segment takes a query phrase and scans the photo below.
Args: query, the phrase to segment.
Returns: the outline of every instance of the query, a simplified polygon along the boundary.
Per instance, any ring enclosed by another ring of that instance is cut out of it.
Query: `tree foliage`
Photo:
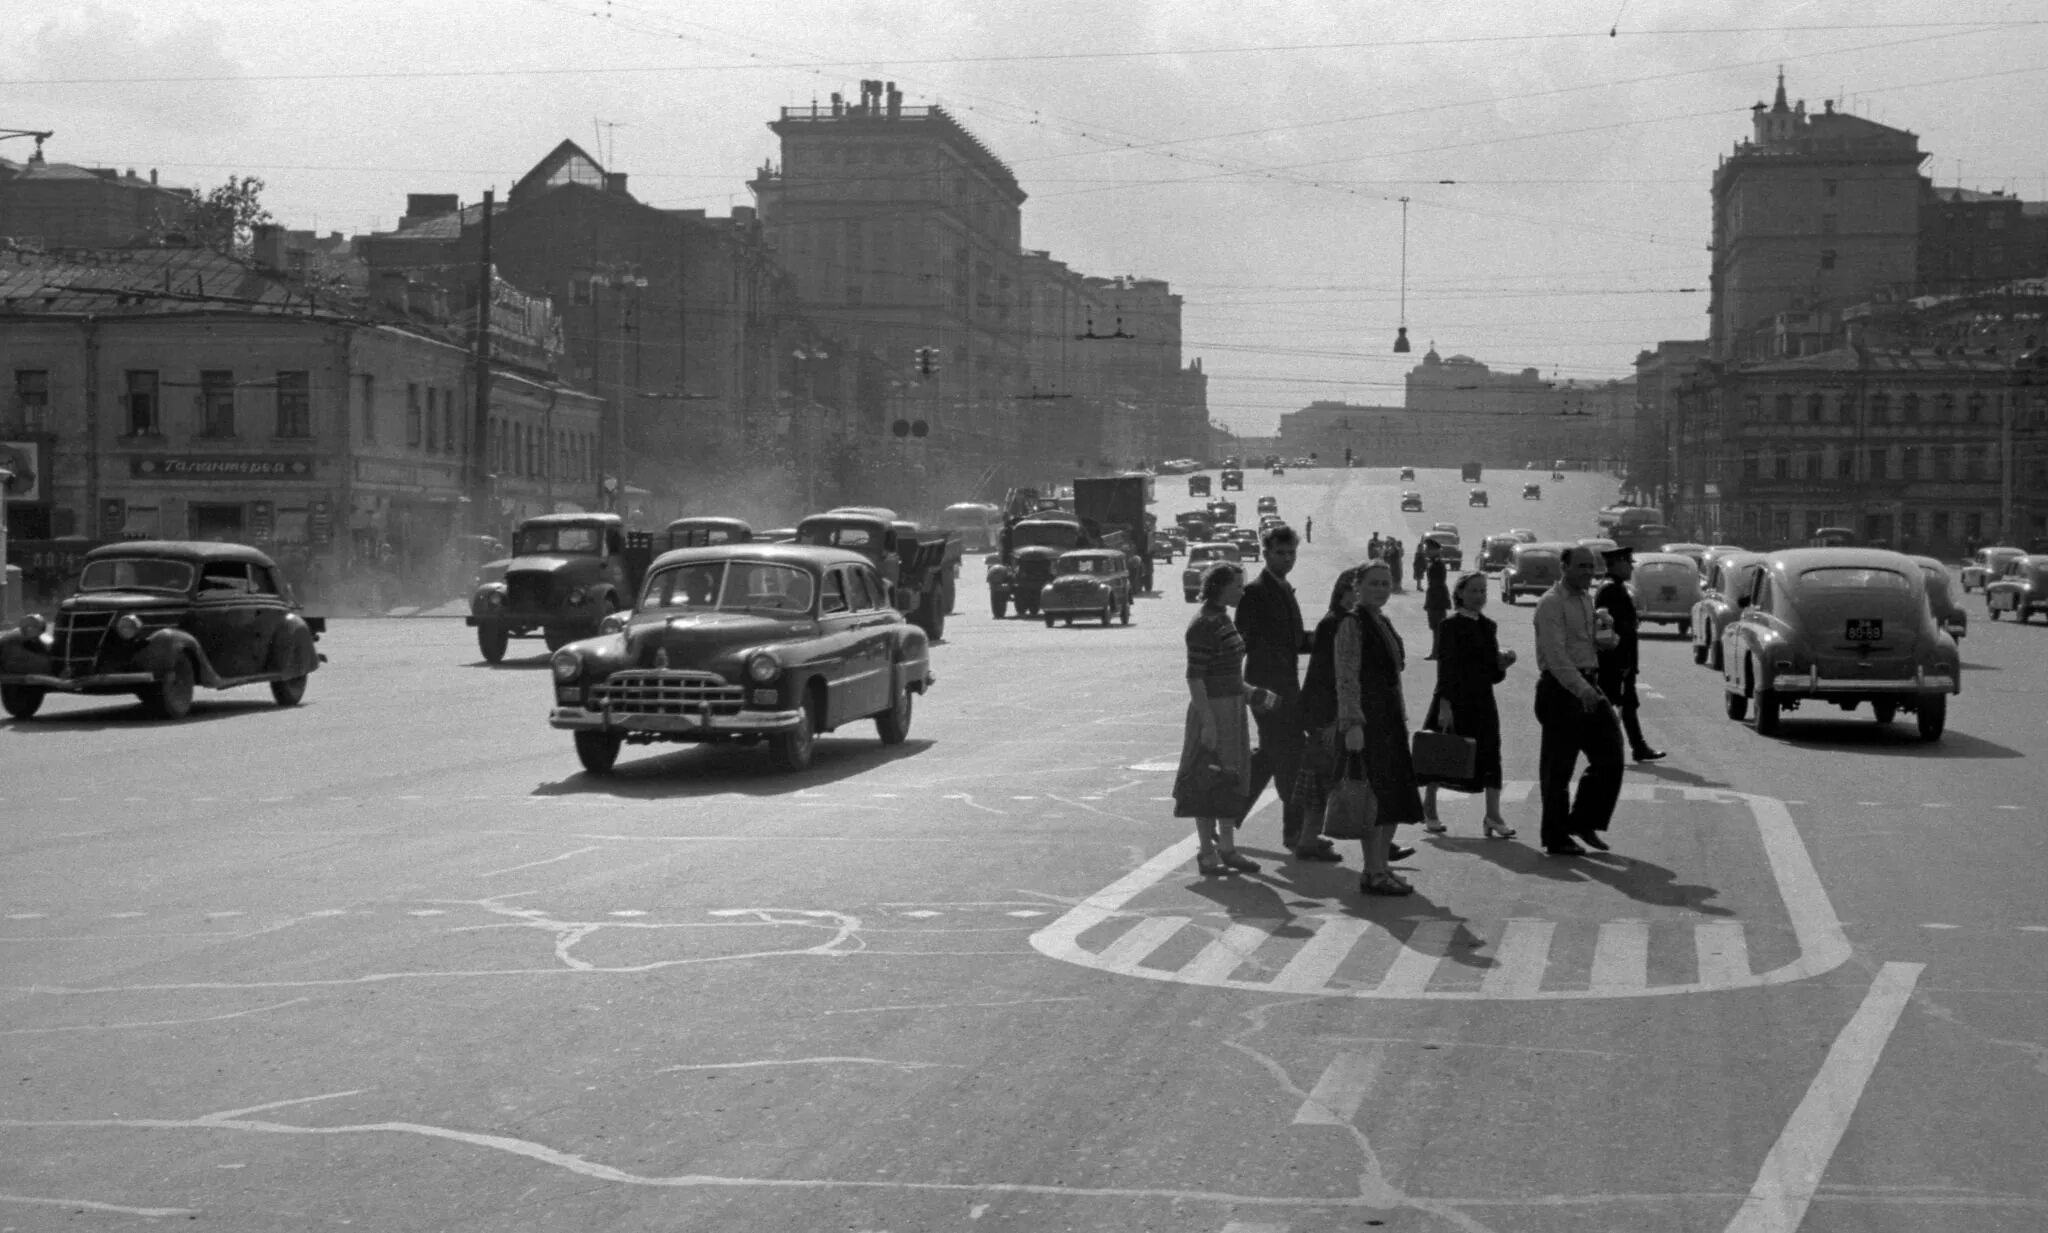
[[[158,227],[161,233],[181,233],[193,243],[223,254],[246,258],[251,254],[254,226],[274,221],[259,199],[266,184],[259,176],[230,176],[225,182],[205,192],[195,200],[182,221]]]

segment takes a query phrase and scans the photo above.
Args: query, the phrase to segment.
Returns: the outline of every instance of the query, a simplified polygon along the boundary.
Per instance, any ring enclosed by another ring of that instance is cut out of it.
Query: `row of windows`
[[[1744,507],[1741,520],[1748,533],[1755,536],[1768,535],[1775,542],[1784,543],[1811,536],[1823,528],[1847,527],[1857,530],[1856,522],[1845,511],[1838,509],[1790,509],[1766,505]],[[1897,530],[1907,549],[1949,543],[1952,538],[1963,539],[1982,537],[1986,517],[1982,511],[1938,509],[1930,510],[1907,508],[1899,510]],[[1922,545],[1923,523],[1926,537],[1932,544]]]
[[[238,384],[233,370],[202,370],[199,374],[196,408],[199,437],[223,439],[241,436],[245,425],[238,417],[244,399],[238,395],[241,389],[268,391],[268,397],[254,395],[259,407],[266,402],[271,433],[276,438],[310,438],[312,434],[309,374],[304,371],[277,371],[269,381],[256,380]],[[131,437],[163,435],[164,430],[164,391],[184,383],[164,381],[158,370],[126,370],[123,385],[124,434]],[[40,392],[46,404],[48,395],[47,373],[40,373]],[[17,391],[21,389],[22,378],[33,374],[17,371]]]
[[[1862,479],[1879,480],[1984,481],[1998,477],[2000,458],[1997,444],[1978,446],[1891,447],[1877,446],[1859,450],[1827,446],[1813,451],[1747,452],[1742,457],[1743,478],[1750,480]],[[1859,457],[1863,471],[1858,475]]]
[[[1895,396],[1883,390],[1870,393],[1865,400],[1868,423],[1993,423],[2001,405],[1996,396],[1977,391],[1959,395],[1950,391],[1925,395],[1912,391]],[[1780,391],[1767,402],[1762,394],[1743,395],[1743,423],[1855,423],[1858,399],[1854,393],[1812,391],[1802,395]],[[2048,413],[2048,396],[2037,396],[2020,406],[2028,421],[2037,421]]]
[[[553,450],[548,449],[549,440],[545,430],[534,426],[493,416],[490,422],[490,466],[500,476],[527,478],[553,478],[572,481],[597,479],[597,444],[595,434],[558,430],[553,433]]]

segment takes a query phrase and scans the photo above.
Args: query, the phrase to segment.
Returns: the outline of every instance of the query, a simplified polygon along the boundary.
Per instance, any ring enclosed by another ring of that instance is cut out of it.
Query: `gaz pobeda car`
[[[1983,589],[1989,582],[2002,574],[2008,561],[2026,555],[2025,550],[2014,546],[1993,546],[1979,549],[1961,569],[1959,578],[1961,589],[1965,594],[1974,589]]]
[[[32,613],[17,628],[0,635],[0,703],[17,720],[33,717],[50,692],[102,695],[133,693],[150,711],[167,718],[184,717],[193,704],[195,686],[223,689],[266,682],[279,706],[296,706],[303,698],[308,676],[323,661],[314,646],[325,627],[324,618],[306,616],[272,560],[252,547],[216,542],[134,541],[103,546],[86,553],[75,593],[59,605],[52,620]]]
[[[1700,595],[1693,608],[1691,631],[1694,663],[1707,665],[1718,671],[1723,667],[1721,637],[1738,612],[1737,598],[1750,583],[1762,560],[1762,555],[1741,550],[1722,552],[1709,553]]]
[[[751,543],[667,552],[652,565],[633,610],[610,617],[602,634],[564,646],[552,656],[553,727],[571,732],[581,764],[594,775],[610,772],[624,743],[766,741],[774,762],[793,771],[810,765],[817,736],[871,717],[885,746],[902,743],[911,727],[913,697],[933,684],[928,636],[894,608],[872,561],[852,551],[810,545]]]
[[[2025,623],[2035,611],[2048,612],[2048,555],[2037,554],[2012,558],[2006,561],[2003,572],[1984,587],[1988,617],[1997,621],[2002,615],[2009,614],[2018,622]]]
[[[1955,595],[1947,566],[1937,558],[1916,555],[1909,558],[1921,569],[1930,608],[1937,623],[1953,637],[1959,640],[1967,635],[1968,616]]]
[[[1183,572],[1183,589],[1186,602],[1195,602],[1199,600],[1202,577],[1209,568],[1220,562],[1237,562],[1240,558],[1238,547],[1234,543],[1220,542],[1189,544],[1188,554]]]
[[[1055,564],[1053,581],[1043,586],[1039,608],[1049,629],[1060,619],[1071,626],[1077,617],[1098,618],[1104,627],[1110,625],[1113,617],[1128,626],[1131,612],[1131,582],[1126,555],[1115,549],[1085,549],[1064,553]]]
[[[1889,724],[1901,709],[1915,713],[1920,737],[1931,742],[1943,734],[1949,696],[1961,692],[1960,659],[1956,641],[1937,624],[1929,606],[1920,569],[1909,557],[1885,549],[1805,549],[1776,551],[1763,558],[1747,588],[1736,596],[1742,612],[1723,635],[1723,686],[1728,718],[1739,720],[1752,710],[1759,735],[1777,731],[1781,714],[1806,702],[1838,706],[1847,712],[1868,701],[1879,724]]]
[[[1696,564],[1690,556],[1674,553],[1648,553],[1635,556],[1635,571],[1631,585],[1639,620],[1643,624],[1659,623],[1675,625],[1680,637],[1689,637],[1692,629],[1693,609],[1700,596],[1700,578]]]
[[[1562,557],[1569,545],[1557,542],[1531,542],[1517,544],[1511,553],[1508,564],[1502,573],[1500,586],[1503,599],[1510,605],[1518,604],[1519,596],[1526,594],[1542,595],[1562,577]]]

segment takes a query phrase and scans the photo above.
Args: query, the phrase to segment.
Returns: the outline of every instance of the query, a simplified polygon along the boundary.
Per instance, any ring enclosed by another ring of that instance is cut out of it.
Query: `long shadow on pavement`
[[[648,747],[627,745],[611,775],[579,773],[561,781],[542,782],[530,794],[541,797],[602,795],[639,800],[680,799],[730,793],[758,796],[780,796],[850,778],[893,762],[920,755],[934,746],[932,740],[912,738],[897,746],[884,746],[872,739],[838,739],[827,735],[816,740],[812,765],[801,773],[784,770],[772,763],[765,744],[745,745],[735,742],[669,747],[659,754],[634,758],[634,752]]]
[[[64,733],[113,729],[131,730],[222,721],[259,713],[284,710],[271,700],[253,695],[245,698],[196,699],[187,716],[175,720],[159,717],[137,702],[96,708],[92,710],[39,715],[29,720],[14,720],[4,725],[17,734]]]
[[[1795,716],[1786,716],[1776,737],[1765,739],[1802,748],[1824,749],[1832,752],[1932,759],[2002,759],[2025,758],[2024,752],[1949,728],[1938,741],[1922,741],[1909,719],[1881,725],[1868,718],[1803,720]]]
[[[1687,909],[1709,916],[1733,916],[1734,911],[1709,903],[1719,895],[1719,888],[1680,882],[1672,869],[1618,851],[1571,858],[1550,856],[1538,848],[1516,842],[1456,841],[1457,847],[1472,848],[1478,856],[1508,871],[1558,882],[1599,882],[1635,900],[1652,905]],[[1609,841],[1619,847],[1627,846],[1626,831],[1608,833]],[[1450,847],[1442,839],[1431,839],[1431,847]]]

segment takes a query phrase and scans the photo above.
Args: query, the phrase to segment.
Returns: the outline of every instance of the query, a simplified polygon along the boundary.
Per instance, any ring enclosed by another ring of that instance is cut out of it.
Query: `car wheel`
[[[477,638],[480,652],[487,663],[496,664],[501,662],[506,652],[509,641],[509,636],[503,625],[485,624],[477,626]]]
[[[1056,618],[1049,614],[1044,617],[1044,623],[1047,628],[1054,628],[1056,624]]]
[[[1000,620],[1006,616],[1007,601],[1004,596],[992,593],[990,600],[993,619]]]
[[[1939,739],[1945,729],[1947,695],[1932,695],[1921,699],[1918,704],[1916,719],[1919,735],[1923,740],[1934,741]]]
[[[898,695],[892,708],[876,717],[876,725],[881,743],[886,746],[899,745],[905,741],[911,726],[913,711],[913,692],[906,686],[899,689]]]
[[[1722,650],[1718,641],[1709,644],[1708,657],[1708,666],[1715,671],[1722,671],[1724,667],[1724,660]]]
[[[40,708],[46,695],[45,689],[25,685],[0,685],[0,707],[15,719],[24,720],[32,718]]]
[[[1692,622],[1688,619],[1677,621],[1677,634],[1682,637],[1690,638],[1692,630]]]
[[[154,685],[142,693],[145,706],[159,717],[171,719],[180,719],[188,714],[193,703],[195,676],[190,658],[179,654],[169,672]]]
[[[1100,614],[1100,621],[1102,626],[1106,628],[1112,624],[1114,604],[1105,601],[1105,605]]]
[[[1895,720],[1898,710],[1898,703],[1894,700],[1887,699],[1873,702],[1873,711],[1876,722],[1880,724],[1890,724]]]
[[[1693,662],[1697,665],[1704,665],[1707,660],[1707,648],[1704,644],[1694,643],[1692,648]]]
[[[1781,710],[1779,700],[1774,690],[1756,687],[1754,691],[1754,721],[1756,732],[1761,736],[1772,736],[1778,732]]]
[[[1121,608],[1119,620],[1121,625],[1128,626],[1131,618],[1131,602],[1127,597],[1123,603]]]
[[[291,707],[299,705],[303,698],[307,684],[307,676],[303,676],[274,681],[269,684],[275,702],[281,707]]]
[[[607,775],[612,771],[623,744],[623,734],[619,732],[579,730],[573,734],[575,748],[580,762],[586,771],[594,775]]]
[[[2025,624],[2029,622],[2030,614],[2030,609],[2024,605],[2014,610],[2014,618],[2016,623]]]
[[[1987,616],[1989,620],[1995,622],[2000,620],[2000,610],[1987,606]]]
[[[781,769],[800,772],[810,766],[813,758],[815,742],[815,729],[812,702],[808,697],[800,708],[796,726],[774,733],[770,737],[770,760]]]
[[[1746,696],[1740,693],[1732,692],[1724,692],[1724,704],[1727,717],[1731,720],[1740,721],[1745,718],[1748,708],[1748,700]]]
[[[1184,589],[1184,598],[1186,602],[1196,602],[1198,599],[1198,591],[1191,589]]]

